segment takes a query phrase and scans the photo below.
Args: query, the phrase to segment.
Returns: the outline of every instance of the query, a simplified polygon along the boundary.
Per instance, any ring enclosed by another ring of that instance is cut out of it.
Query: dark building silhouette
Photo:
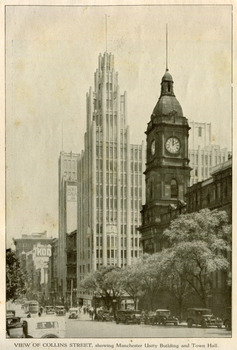
[[[180,104],[175,96],[173,87],[174,81],[167,68],[161,82],[161,93],[158,101],[154,109],[147,127],[147,160],[145,173],[146,191],[146,202],[142,210],[142,224],[139,229],[142,234],[142,239],[143,251],[150,253],[156,252],[162,249],[161,235],[164,229],[164,225],[167,226],[166,220],[163,216],[170,212],[170,209],[184,206],[184,197],[189,184],[190,172],[188,153],[188,137],[189,127],[187,118],[183,117],[183,112]]]

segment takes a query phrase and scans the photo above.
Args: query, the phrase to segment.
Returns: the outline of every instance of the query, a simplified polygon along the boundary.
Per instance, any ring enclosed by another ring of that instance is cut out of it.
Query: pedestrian
[[[92,308],[92,320],[94,320],[95,316],[95,310],[96,309]]]

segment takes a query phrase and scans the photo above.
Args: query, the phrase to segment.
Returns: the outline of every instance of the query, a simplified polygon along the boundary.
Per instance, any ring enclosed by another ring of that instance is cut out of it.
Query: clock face
[[[151,154],[154,155],[155,153],[155,140],[153,140],[151,144]]]
[[[170,153],[175,154],[179,152],[180,148],[180,144],[179,140],[175,137],[170,137],[166,142],[166,148]]]

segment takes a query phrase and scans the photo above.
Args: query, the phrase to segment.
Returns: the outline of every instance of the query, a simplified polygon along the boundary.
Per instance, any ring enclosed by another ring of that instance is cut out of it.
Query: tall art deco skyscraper
[[[100,53],[98,60],[98,67],[94,75],[94,91],[90,88],[87,98],[87,130],[85,134],[85,150],[81,153],[78,166],[78,282],[88,273],[97,269],[101,266],[113,265],[124,266],[131,264],[139,255],[140,250],[139,243],[139,233],[136,229],[140,224],[140,211],[144,196],[143,167],[145,163],[145,155],[144,144],[136,145],[130,144],[129,128],[127,124],[127,99],[126,92],[121,96],[118,83],[118,74],[114,69],[114,55],[105,52],[103,57]]]

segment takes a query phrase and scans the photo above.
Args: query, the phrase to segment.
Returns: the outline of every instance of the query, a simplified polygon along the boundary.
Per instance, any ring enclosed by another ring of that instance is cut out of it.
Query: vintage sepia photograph
[[[69,2],[62,4],[8,4],[4,5],[5,75],[5,271],[4,345],[10,349],[27,344],[30,349],[59,347],[124,348],[215,348],[232,340],[232,167],[233,145],[233,8],[231,4],[165,4],[138,2],[114,4],[73,4]],[[40,338],[61,338],[52,342]],[[37,338],[32,343],[23,338]]]

